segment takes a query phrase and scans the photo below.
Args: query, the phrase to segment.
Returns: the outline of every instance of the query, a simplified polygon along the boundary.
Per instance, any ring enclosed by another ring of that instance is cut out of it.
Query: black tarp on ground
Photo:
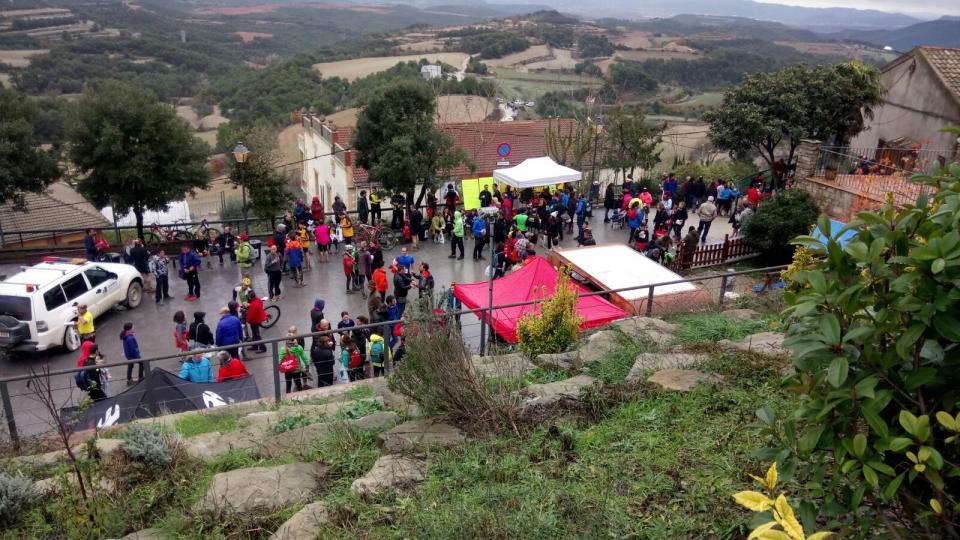
[[[152,369],[146,378],[120,394],[95,403],[81,414],[80,421],[73,427],[73,431],[108,427],[135,419],[152,417],[164,414],[201,410],[234,403],[259,399],[260,394],[253,376],[219,383],[192,383],[181,379],[176,375],[161,369]],[[66,419],[75,414],[76,408],[61,410],[61,415]]]

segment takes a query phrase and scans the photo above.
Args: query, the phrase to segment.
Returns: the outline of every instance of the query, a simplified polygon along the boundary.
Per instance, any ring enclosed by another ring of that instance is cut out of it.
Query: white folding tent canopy
[[[558,164],[549,157],[527,159],[516,166],[494,171],[493,176],[496,181],[512,186],[519,189],[579,181],[582,177],[580,172]]]

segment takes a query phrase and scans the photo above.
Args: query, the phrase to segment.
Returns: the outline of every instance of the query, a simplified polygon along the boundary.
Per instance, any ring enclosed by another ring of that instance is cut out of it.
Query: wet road
[[[112,310],[96,320],[97,341],[108,362],[124,361],[120,336],[124,322],[132,322],[142,355],[148,357],[175,353],[172,318],[176,311],[183,310],[190,321],[194,311],[205,311],[210,329],[215,329],[218,318],[218,310],[231,299],[233,289],[239,282],[239,269],[228,261],[221,267],[215,257],[211,257],[212,268],[201,270],[202,296],[197,302],[184,301],[186,283],[171,274],[171,294],[174,298],[161,306],[154,303],[152,294],[145,294],[143,303],[134,310]],[[315,253],[311,253],[313,268],[305,273],[305,288],[295,288],[287,276],[282,283],[283,298],[278,302],[282,315],[275,326],[262,332],[263,339],[282,337],[291,325],[306,333],[310,323],[309,313],[316,297],[326,300],[325,316],[335,327],[344,309],[353,316],[366,314],[366,301],[359,293],[347,294],[339,255],[331,255],[330,262],[322,264],[317,262]],[[410,250],[416,261],[429,263],[436,282],[437,293],[455,280],[461,282],[481,281],[487,261],[471,261],[472,239],[465,239],[465,260],[448,259],[450,244],[440,245],[422,241],[420,251]],[[52,371],[74,367],[79,354],[55,350],[46,353],[13,356],[0,360],[0,376],[28,374],[45,366]],[[23,382],[10,383],[11,396],[20,434],[28,434],[47,431],[49,423],[31,389]],[[273,370],[269,354],[248,354],[247,368],[256,379],[262,396],[273,396]],[[69,405],[82,396],[70,376],[57,376],[50,382],[59,405]],[[627,230],[612,230],[602,224],[602,213],[594,212],[599,216],[594,233],[597,243],[626,241]],[[479,343],[480,325],[475,317],[463,317],[463,338],[475,346]],[[111,368],[112,381],[108,384],[107,393],[112,396],[125,390],[125,368]],[[266,277],[259,262],[250,271],[258,294],[263,296],[267,293]],[[718,218],[711,231],[710,242],[720,241],[729,230],[726,220]],[[152,362],[151,367],[179,372],[179,362],[175,359]],[[384,254],[387,263],[401,253],[399,246]],[[565,248],[575,247],[576,243],[568,234],[561,246]],[[484,255],[489,259],[489,244]],[[542,255],[546,252],[541,247],[537,252]],[[16,269],[2,268],[11,273]]]

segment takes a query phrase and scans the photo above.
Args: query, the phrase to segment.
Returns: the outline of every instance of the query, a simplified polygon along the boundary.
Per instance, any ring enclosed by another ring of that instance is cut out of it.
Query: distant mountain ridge
[[[845,33],[844,37],[866,42],[882,47],[888,46],[897,51],[904,52],[921,45],[951,48],[960,48],[960,17],[944,17],[934,21],[923,22],[906,27],[893,30],[880,30],[855,33],[851,32]]]

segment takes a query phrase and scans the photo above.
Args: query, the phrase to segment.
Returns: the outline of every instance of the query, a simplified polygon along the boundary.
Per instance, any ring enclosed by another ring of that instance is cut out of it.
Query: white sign
[[[511,162],[504,160],[503,160],[496,162],[497,166],[509,166]]]

